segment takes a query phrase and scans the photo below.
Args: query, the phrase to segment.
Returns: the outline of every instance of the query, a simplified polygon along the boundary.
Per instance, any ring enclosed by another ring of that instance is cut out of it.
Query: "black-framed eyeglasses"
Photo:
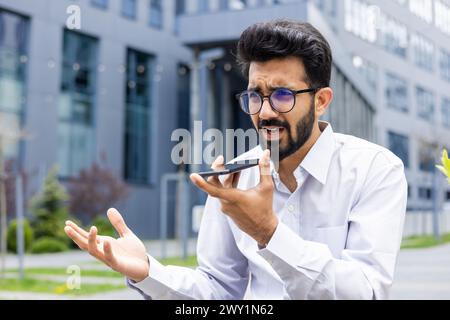
[[[257,91],[253,90],[247,90],[240,93],[236,95],[237,100],[238,99],[241,109],[246,113],[250,115],[254,115],[260,112],[262,108],[264,100],[267,98],[272,109],[279,113],[287,113],[291,111],[294,107],[296,103],[296,95],[304,93],[316,92],[322,88],[311,88],[299,90],[293,90],[286,88],[276,88],[270,95],[266,96],[263,95]]]

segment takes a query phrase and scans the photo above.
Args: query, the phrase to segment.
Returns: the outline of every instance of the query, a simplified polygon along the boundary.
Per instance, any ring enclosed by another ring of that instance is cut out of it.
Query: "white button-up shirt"
[[[298,187],[292,194],[281,181],[272,164],[272,175],[275,183],[273,207],[279,221],[277,228],[266,248],[260,250],[256,241],[239,229],[231,219],[221,212],[219,199],[211,197],[207,199],[198,239],[197,252],[199,266],[196,270],[175,266],[164,266],[150,256],[150,275],[141,282],[130,284],[147,297],[154,299],[241,299],[245,296],[254,299],[386,299],[393,280],[396,261],[401,242],[407,199],[407,185],[402,161],[391,152],[380,146],[352,136],[334,133],[330,124],[320,121],[321,135],[294,173]],[[258,166],[241,172],[238,188],[245,190],[258,185],[260,175]],[[236,158],[241,159],[256,159],[263,154],[260,146]]]

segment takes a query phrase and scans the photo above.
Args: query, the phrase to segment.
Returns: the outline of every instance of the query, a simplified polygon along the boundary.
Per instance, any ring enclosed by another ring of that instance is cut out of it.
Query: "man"
[[[407,186],[402,161],[385,148],[351,136],[334,133],[330,124],[317,120],[324,114],[332,100],[333,92],[329,86],[332,58],[330,47],[321,34],[309,24],[282,20],[250,26],[242,35],[238,45],[238,59],[249,80],[248,89],[239,95],[240,107],[250,115],[254,125],[262,133],[264,149],[276,142],[279,147],[278,164],[270,160],[270,152],[258,147],[242,155],[238,159],[260,158],[260,165],[222,179],[210,178],[206,181],[196,174],[191,175],[192,182],[210,195],[207,200],[198,239],[197,255],[199,266],[196,270],[174,266],[164,266],[147,254],[144,245],[128,228],[119,213],[112,208],[107,215],[120,234],[120,239],[97,236],[96,228],[92,227],[89,233],[68,221],[65,231],[80,247],[128,278],[130,286],[136,288],[146,297],[154,299],[242,299],[245,294],[254,299],[383,299],[388,297],[401,240],[407,197]],[[219,157],[212,166],[217,167],[223,164],[223,157]]]

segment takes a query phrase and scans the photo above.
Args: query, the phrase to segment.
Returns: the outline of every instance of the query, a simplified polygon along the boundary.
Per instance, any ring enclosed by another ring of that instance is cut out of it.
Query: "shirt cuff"
[[[156,299],[165,297],[170,291],[170,287],[167,285],[170,283],[164,271],[165,266],[155,259],[152,256],[148,255],[149,263],[149,273],[148,277],[143,280],[139,282],[135,282],[129,278],[128,281],[129,285],[137,289],[142,293],[147,296],[151,297],[152,299]]]

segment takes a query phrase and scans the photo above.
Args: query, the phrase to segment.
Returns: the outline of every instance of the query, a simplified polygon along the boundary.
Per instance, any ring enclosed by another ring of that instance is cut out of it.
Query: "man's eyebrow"
[[[283,88],[294,89],[294,87],[293,85],[285,84],[283,85],[267,86],[267,90],[268,89],[271,91],[275,90],[279,88]],[[248,90],[260,92],[262,91],[260,86],[256,85],[257,86],[250,86],[246,89]]]

